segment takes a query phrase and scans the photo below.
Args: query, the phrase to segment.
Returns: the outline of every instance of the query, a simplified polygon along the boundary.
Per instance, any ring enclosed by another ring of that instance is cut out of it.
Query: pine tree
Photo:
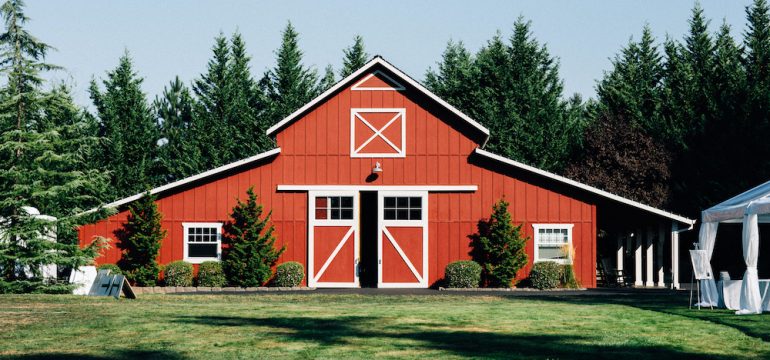
[[[439,63],[437,71],[431,69],[427,72],[425,83],[430,90],[443,99],[459,109],[469,114],[473,111],[476,103],[477,94],[480,90],[476,83],[479,77],[478,73],[478,69],[474,62],[475,60],[469,51],[467,50],[462,42],[457,42],[449,41],[442,57],[442,62]]]
[[[528,238],[522,235],[522,225],[514,226],[508,208],[509,203],[502,199],[493,205],[493,212],[488,220],[478,221],[478,233],[473,236],[473,249],[472,254],[474,258],[483,268],[483,282],[492,287],[511,287],[518,271],[527,264],[528,258],[525,248]]]
[[[167,233],[161,226],[162,215],[158,209],[154,196],[147,191],[142,197],[129,206],[129,214],[126,222],[116,234],[120,241],[118,245],[122,250],[122,256],[119,265],[129,280],[139,286],[155,286],[160,270],[157,260],[161,244]]]
[[[327,67],[325,68],[323,77],[320,79],[318,92],[320,93],[332,87],[336,82],[335,74],[331,65],[327,65]]]
[[[162,97],[156,98],[153,104],[153,108],[156,117],[162,144],[158,150],[158,169],[156,174],[158,178],[154,183],[161,184],[169,183],[202,172],[200,161],[200,150],[197,145],[193,132],[193,125],[192,112],[193,100],[187,87],[177,77],[164,88]]]
[[[292,24],[288,23],[282,35],[282,42],[280,48],[276,51],[277,63],[275,67],[268,72],[267,77],[262,83],[271,102],[270,118],[272,123],[279,121],[311,100],[318,94],[317,75],[316,71],[305,67],[302,63],[303,54],[298,45],[299,36]]]
[[[99,202],[92,194],[98,189],[104,189],[105,173],[87,168],[83,156],[88,150],[92,137],[69,136],[82,124],[76,119],[63,119],[59,117],[71,110],[58,107],[66,100],[59,88],[47,93],[40,90],[43,81],[40,73],[59,67],[44,63],[45,56],[52,48],[33,36],[23,27],[29,20],[24,13],[24,2],[11,0],[1,4],[0,11],[6,27],[0,37],[0,70],[8,77],[0,91],[0,169],[0,230],[0,292],[34,292],[69,291],[68,287],[55,284],[43,277],[42,266],[57,265],[62,269],[80,266],[92,261],[104,244],[104,239],[98,239],[83,249],[78,247],[75,229],[86,222],[105,215],[104,210],[83,215],[81,205]],[[39,216],[38,209],[50,212],[55,218]],[[58,239],[51,238],[58,233]]]
[[[261,286],[272,277],[272,268],[285,250],[285,246],[280,249],[275,250],[274,226],[270,223],[271,213],[264,215],[263,206],[257,202],[257,197],[254,193],[253,188],[249,188],[247,192],[248,200],[244,202],[238,200],[230,215],[231,220],[226,223],[224,227],[223,243],[227,245],[223,250],[223,269],[230,284],[243,287],[252,287]]]
[[[343,50],[344,55],[342,68],[340,70],[340,74],[341,78],[345,78],[366,64],[369,58],[369,54],[366,53],[363,38],[357,34],[354,38],[354,43],[349,47]]]
[[[228,135],[229,130],[225,118],[227,111],[227,77],[229,58],[229,47],[226,37],[221,33],[215,40],[215,44],[212,49],[214,57],[208,61],[206,73],[202,74],[200,79],[194,80],[193,91],[197,97],[194,107],[194,135],[201,154],[201,169],[209,169],[225,163],[228,156],[223,149],[232,148],[230,144],[231,139]]]
[[[108,141],[102,150],[101,159],[103,166],[111,172],[112,199],[139,193],[154,185],[154,172],[157,160],[157,143],[160,138],[157,125],[141,86],[143,79],[137,76],[127,51],[120,59],[117,67],[107,73],[107,79],[103,80],[104,92],[101,91],[95,80],[92,80],[89,91],[97,112],[100,125],[100,134]]]
[[[759,158],[766,158],[770,151],[770,144],[767,140],[770,135],[770,90],[770,8],[766,0],[756,0],[746,9],[748,25],[744,36],[746,83],[747,91],[746,116],[747,124],[751,130],[751,136],[742,143],[750,153]],[[753,185],[763,182],[770,173],[770,162],[763,162],[759,171],[754,171],[750,178]]]

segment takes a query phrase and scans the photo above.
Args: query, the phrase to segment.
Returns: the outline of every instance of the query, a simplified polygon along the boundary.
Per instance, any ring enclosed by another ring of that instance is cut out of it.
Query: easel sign
[[[126,298],[135,299],[136,297],[134,292],[124,275],[111,275],[109,270],[100,270],[88,295],[91,296],[112,296],[118,299],[122,291]]]

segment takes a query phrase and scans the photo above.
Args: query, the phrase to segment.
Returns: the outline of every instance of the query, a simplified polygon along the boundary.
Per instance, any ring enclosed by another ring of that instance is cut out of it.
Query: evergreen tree
[[[274,227],[270,222],[271,212],[264,216],[263,206],[257,202],[257,197],[254,193],[253,188],[249,188],[247,192],[248,200],[244,202],[238,200],[230,216],[231,220],[224,225],[223,243],[228,245],[223,250],[223,269],[230,284],[243,287],[252,287],[261,286],[272,277],[272,268],[285,250],[285,246],[280,249],[275,249]]]
[[[767,140],[770,135],[770,77],[770,8],[766,0],[755,0],[752,5],[747,8],[747,30],[744,36],[747,99],[745,111],[747,124],[751,135],[743,144],[752,155],[758,158],[763,159],[770,155],[770,144]],[[760,165],[753,166],[755,170],[749,177],[751,183],[758,184],[765,181],[770,173],[770,162],[765,161]]]
[[[200,150],[195,142],[193,131],[193,125],[192,112],[193,100],[187,87],[177,77],[164,88],[162,97],[154,99],[153,107],[159,128],[162,143],[158,151],[158,167],[156,184],[163,184],[172,182],[198,173],[202,170],[200,162]]]
[[[357,34],[354,38],[354,43],[349,47],[343,50],[344,55],[342,68],[340,70],[340,74],[341,78],[345,78],[366,64],[369,58],[369,54],[366,53],[363,38]]]
[[[462,42],[457,42],[449,41],[442,57],[442,62],[439,63],[437,71],[429,70],[426,76],[425,84],[430,90],[443,99],[454,106],[465,111],[471,111],[476,103],[477,95],[480,90],[476,83],[479,77],[478,72],[478,68],[474,62],[475,60],[469,51],[467,50]]]
[[[640,42],[629,41],[629,43],[613,61],[613,70],[604,77],[597,86],[597,95],[602,111],[609,111],[614,118],[625,120],[649,133],[654,133],[659,130],[661,83],[663,75],[663,65],[650,27],[644,26]]]
[[[550,56],[548,50],[534,39],[530,30],[530,23],[519,18],[514,25],[514,32],[507,44],[498,32],[477,54],[469,66],[470,56],[461,44],[455,45],[450,43],[446,51],[438,73],[429,72],[426,77],[428,86],[471,117],[477,119],[490,130],[491,136],[486,146],[490,150],[504,156],[548,170],[557,171],[563,168],[579,137],[573,134],[581,133],[584,119],[574,119],[571,115],[580,113],[567,110],[568,102],[562,98],[563,85],[559,77],[557,60]]]
[[[147,191],[142,197],[129,206],[129,214],[126,222],[116,235],[120,241],[118,245],[122,250],[122,256],[119,265],[129,280],[139,286],[155,286],[160,270],[157,260],[161,244],[167,233],[161,226],[162,215],[158,209],[154,196]]]
[[[522,235],[522,225],[514,226],[508,208],[509,203],[502,199],[493,205],[493,212],[488,220],[478,221],[478,233],[473,236],[472,243],[473,249],[472,254],[474,258],[483,268],[483,281],[487,286],[508,288],[512,286],[518,271],[527,264],[528,258],[525,248],[528,238]]]
[[[127,51],[120,59],[117,67],[107,73],[107,79],[103,80],[104,92],[101,91],[95,80],[92,80],[89,91],[97,112],[100,125],[100,135],[106,139],[106,146],[102,149],[101,160],[102,166],[112,172],[111,186],[113,199],[139,193],[154,185],[154,171],[157,159],[157,144],[160,137],[153,114],[141,89],[143,79],[137,76]]]
[[[98,239],[83,249],[78,248],[75,228],[86,222],[105,215],[104,210],[82,215],[83,209],[78,206],[99,202],[93,194],[104,187],[105,175],[102,171],[88,169],[83,158],[93,137],[70,136],[82,124],[76,119],[62,119],[71,109],[62,109],[59,105],[66,102],[59,88],[47,93],[39,90],[43,82],[41,72],[58,68],[44,62],[45,56],[53,48],[34,37],[23,26],[30,20],[24,13],[24,2],[17,0],[9,0],[0,6],[5,28],[0,37],[0,69],[7,79],[0,91],[0,170],[0,224],[0,292],[68,292],[70,287],[54,284],[43,276],[43,267],[49,264],[67,268],[88,264],[104,244],[104,239]],[[39,209],[50,212],[56,219],[39,215]],[[58,233],[58,239],[51,238]]]
[[[228,156],[224,150],[233,147],[230,143],[231,139],[228,135],[229,130],[225,118],[227,111],[227,77],[229,57],[229,46],[225,36],[221,33],[215,40],[215,44],[212,49],[214,57],[208,61],[206,73],[202,74],[200,79],[194,80],[193,91],[197,97],[194,107],[194,135],[201,154],[201,169],[209,169],[226,163]]]
[[[332,65],[327,65],[324,71],[324,76],[320,79],[319,84],[319,93],[325,91],[333,86],[336,82],[335,76]]]
[[[298,40],[299,36],[292,24],[288,23],[282,35],[282,42],[280,48],[276,51],[277,63],[275,67],[267,73],[267,77],[263,82],[264,89],[271,102],[270,119],[272,123],[279,121],[311,100],[318,94],[317,75],[316,71],[305,67],[302,63],[303,54],[299,47]]]

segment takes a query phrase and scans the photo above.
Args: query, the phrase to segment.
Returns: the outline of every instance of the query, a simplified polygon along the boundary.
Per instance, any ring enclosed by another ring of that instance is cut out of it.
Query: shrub
[[[532,286],[540,290],[556,288],[560,282],[560,266],[558,263],[550,261],[545,261],[541,262],[538,262],[534,264],[530,272],[530,279]]]
[[[223,251],[223,269],[229,283],[236,286],[247,287],[261,286],[272,277],[272,268],[276,263],[281,254],[285,251],[285,246],[279,249],[275,248],[274,228],[270,221],[271,213],[264,214],[263,206],[257,202],[257,197],[252,188],[247,191],[248,200],[243,203],[239,198],[230,215],[231,219],[224,226],[223,242],[228,245]]]
[[[192,286],[193,282],[193,265],[184,261],[175,261],[166,265],[164,271],[164,278],[166,286]]]
[[[302,264],[293,261],[283,263],[277,266],[275,276],[273,282],[274,285],[280,287],[292,287],[299,286],[304,277],[305,272]]]
[[[476,288],[479,286],[481,279],[481,275],[482,269],[480,265],[474,261],[466,260],[462,261],[456,261],[447,265],[445,269],[445,278],[446,286],[450,288]]]
[[[109,264],[102,264],[97,267],[97,271],[102,270],[110,270],[110,274],[118,275],[122,275],[124,274],[120,268],[120,267],[115,264],[111,264],[107,263]]]
[[[220,287],[226,285],[226,280],[222,268],[221,263],[216,261],[205,261],[199,265],[198,276],[198,286],[209,287]]]
[[[569,264],[561,265],[560,272],[560,276],[561,284],[563,287],[575,289],[580,287],[580,285],[575,277],[573,265]]]
[[[508,208],[508,203],[502,199],[493,205],[493,212],[488,220],[479,221],[477,234],[472,235],[473,257],[482,267],[485,285],[493,287],[511,287],[519,270],[529,261],[525,249],[526,242],[530,240],[521,233],[522,225],[514,226]]]

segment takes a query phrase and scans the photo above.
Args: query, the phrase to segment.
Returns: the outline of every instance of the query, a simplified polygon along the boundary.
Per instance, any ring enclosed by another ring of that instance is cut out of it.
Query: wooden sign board
[[[136,297],[134,292],[124,275],[112,275],[109,270],[100,270],[98,273],[90,292],[89,291],[89,296],[112,296],[118,299],[123,292],[125,294],[126,298],[135,299]]]

